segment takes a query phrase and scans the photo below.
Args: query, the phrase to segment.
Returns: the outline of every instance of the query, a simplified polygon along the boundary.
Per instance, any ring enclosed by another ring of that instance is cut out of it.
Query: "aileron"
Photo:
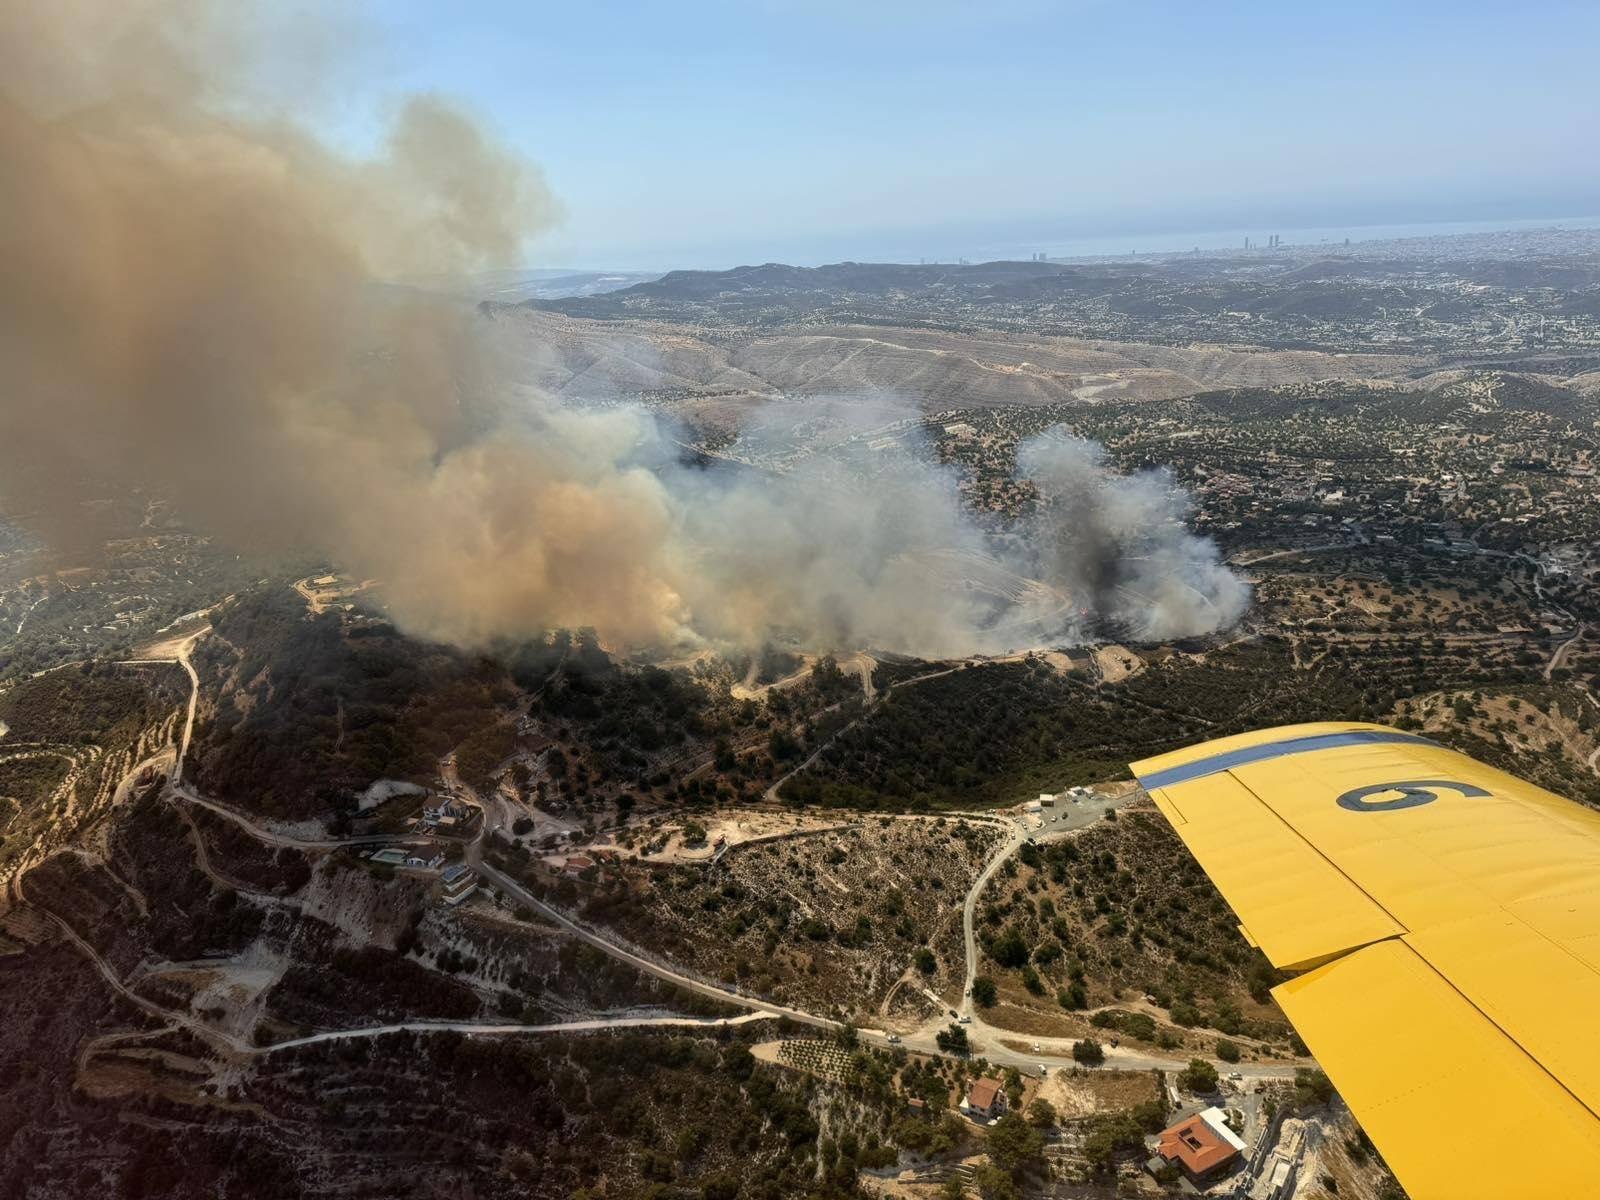
[[[1274,995],[1415,1200],[1496,1200],[1573,1195],[1572,1179],[1593,1179],[1600,1170],[1600,1122],[1528,1054],[1510,1040],[1408,946],[1393,940],[1361,949],[1274,989]],[[1517,1153],[1455,1154],[1462,1132],[1481,1124],[1486,1110],[1492,1110],[1498,1142]]]
[[[1377,726],[1325,724],[1266,730],[1135,763],[1134,770],[1240,918],[1242,932],[1282,969],[1307,971],[1274,993],[1415,1199],[1571,1195],[1571,1179],[1600,1177],[1600,1042],[1589,1030],[1600,1005],[1600,815],[1430,741]],[[1502,1136],[1522,1153],[1465,1168],[1444,1147],[1485,1103],[1492,1103]]]

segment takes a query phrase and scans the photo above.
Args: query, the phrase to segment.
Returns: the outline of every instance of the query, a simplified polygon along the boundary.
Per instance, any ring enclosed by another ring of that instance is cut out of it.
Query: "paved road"
[[[1053,1070],[1080,1066],[1071,1057],[1071,1048],[1075,1039],[1042,1037],[984,1026],[984,1030],[996,1038],[974,1052],[995,1064],[1017,1067],[1036,1076],[1041,1065]],[[1195,1055],[1181,1059],[1139,1053],[1103,1045],[1105,1069],[1132,1071],[1159,1070],[1174,1073],[1184,1070]],[[1212,1062],[1223,1075],[1236,1072],[1249,1079],[1293,1078],[1297,1065],[1292,1063],[1254,1063],[1222,1064],[1211,1058]],[[999,1043],[1001,1035],[1013,1041],[1040,1045],[1040,1052],[1014,1050]]]

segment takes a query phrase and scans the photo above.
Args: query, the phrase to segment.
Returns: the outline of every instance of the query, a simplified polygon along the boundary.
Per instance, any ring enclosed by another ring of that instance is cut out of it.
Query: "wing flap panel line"
[[[1593,1013],[1600,1011],[1600,975],[1589,938],[1600,930],[1600,896],[1592,882],[1600,875],[1600,843],[1579,820],[1562,820],[1561,808],[1577,806],[1508,776],[1491,777],[1467,757],[1442,749],[1401,752],[1397,762],[1388,749],[1333,751],[1315,758],[1252,764],[1233,774],[1241,785],[1281,818],[1406,930],[1403,940],[1505,1036],[1549,1072],[1591,1112],[1600,1117],[1600,1043],[1592,1034]],[[1423,804],[1353,811],[1336,803],[1353,781],[1369,792],[1373,779],[1428,779],[1447,766]]]
[[[1178,832],[1241,919],[1241,931],[1282,968],[1306,971],[1273,993],[1417,1200],[1572,1194],[1573,1181],[1600,1176],[1600,1043],[1590,1028],[1600,992],[1600,814],[1442,746],[1369,726],[1315,726],[1261,731],[1134,764],[1134,770]],[[1457,1156],[1440,1149],[1447,1140],[1484,1123],[1485,1094],[1502,1099],[1492,1107],[1498,1142],[1519,1147],[1517,1155]]]
[[[1571,1195],[1572,1183],[1600,1173],[1600,1120],[1558,1078],[1503,1031],[1404,940],[1390,939],[1357,950],[1275,988],[1273,994],[1415,1200],[1499,1200],[1511,1196]],[[1479,1128],[1485,1120],[1486,1093],[1517,1100],[1493,1105],[1493,1123],[1499,1144],[1517,1147],[1517,1154],[1454,1154],[1440,1140],[1448,1132]]]
[[[1402,940],[1507,1037],[1547,1071],[1600,1121],[1600,1045],[1593,1036],[1593,1016],[1600,989],[1593,966],[1512,914],[1500,911],[1409,934]]]
[[[1164,814],[1179,813],[1174,829],[1248,929],[1248,935],[1274,965],[1287,970],[1303,970],[1362,945],[1406,932],[1404,926],[1339,870],[1329,859],[1231,774],[1220,774],[1189,782],[1178,797],[1161,788],[1150,793]]]
[[[1186,819],[1177,804],[1166,793],[1159,790],[1155,790],[1148,793],[1160,812],[1175,829],[1186,823]]]

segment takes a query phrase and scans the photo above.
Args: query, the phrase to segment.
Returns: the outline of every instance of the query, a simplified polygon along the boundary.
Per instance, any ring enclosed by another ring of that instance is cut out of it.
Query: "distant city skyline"
[[[543,170],[567,213],[559,227],[527,248],[527,265],[659,270],[768,261],[1013,257],[1095,242],[1107,253],[1183,247],[1157,244],[1187,234],[1291,238],[1294,230],[1580,220],[1600,210],[1600,165],[1591,151],[1600,122],[1589,57],[1600,40],[1600,5],[1541,0],[1519,6],[1435,0],[1399,5],[1360,0],[1332,10],[1251,0],[1219,7],[1166,2],[1002,0],[989,4],[883,2],[858,9],[829,0],[532,6],[497,0],[446,10],[419,0],[364,0],[379,39],[320,101],[328,127],[354,145],[373,134],[394,95],[419,88],[458,97]]]

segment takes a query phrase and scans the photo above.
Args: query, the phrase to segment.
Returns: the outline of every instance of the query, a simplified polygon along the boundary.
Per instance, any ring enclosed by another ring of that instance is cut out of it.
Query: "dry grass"
[[[1037,995],[1024,987],[1022,971],[1005,969],[985,953],[978,969],[997,983],[1000,1001],[984,1015],[989,1024],[1023,1033],[1055,1037],[1081,1037],[1090,1031],[1088,1012],[1100,1007],[1141,1008],[1186,1049],[1210,1049],[1222,1029],[1239,1042],[1253,1035],[1275,1039],[1287,1036],[1287,1022],[1274,1004],[1252,998],[1252,973],[1264,968],[1237,933],[1237,919],[1157,812],[1145,803],[1121,809],[1117,820],[1094,825],[1067,842],[1043,849],[1036,868],[1019,858],[1002,870],[984,893],[977,912],[980,942],[1014,929],[1034,954],[1060,946],[1058,956],[1037,963],[1041,989]],[[1074,972],[1081,972],[1085,1011],[1065,1009],[1059,997],[1071,989]],[[1180,1027],[1169,1013],[1179,1002],[1191,1005],[1201,1019],[1191,1028]],[[1101,1028],[1093,1034],[1102,1041],[1120,1034]],[[1153,1006],[1140,1002],[1147,993],[1157,998]]]
[[[846,1015],[875,1025],[898,1013],[913,1026],[927,1016],[922,989],[953,995],[965,974],[959,907],[998,834],[991,826],[954,820],[870,817],[843,828],[732,847],[717,864],[681,864],[665,872],[623,863],[617,884],[589,901],[588,917],[612,925],[632,941],[720,980],[736,981],[755,993],[827,1013],[837,1007]],[[914,965],[919,950],[933,954],[933,970],[925,973]],[[890,1013],[883,1012],[892,991],[895,1002]]]
[[[1124,1111],[1144,1102],[1158,1098],[1160,1094],[1155,1074],[1147,1071],[1141,1072],[1096,1070],[1072,1072],[1060,1072],[1043,1080],[1038,1087],[1037,1096],[1051,1103],[1062,1120],[1091,1116],[1099,1113]]]

